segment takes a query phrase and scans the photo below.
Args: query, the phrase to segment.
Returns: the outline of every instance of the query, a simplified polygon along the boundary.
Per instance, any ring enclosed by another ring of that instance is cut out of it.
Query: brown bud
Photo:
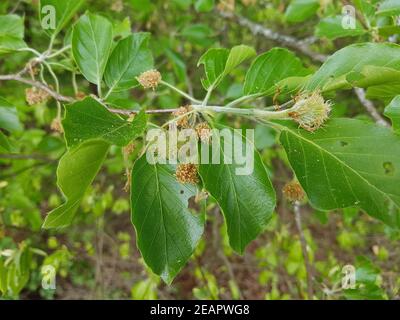
[[[283,193],[286,198],[291,202],[294,202],[303,200],[305,196],[304,192],[300,184],[296,181],[293,181],[286,184],[283,189]]]
[[[197,167],[195,164],[179,164],[176,170],[176,174],[175,175],[178,182],[184,184],[197,184],[199,181]]]
[[[176,124],[178,127],[183,128],[188,128],[189,126],[189,118],[187,115],[191,110],[192,109],[191,106],[187,105],[189,106],[183,106],[177,109],[177,111],[173,112],[173,116],[177,117]]]
[[[54,118],[51,124],[51,130],[53,130],[55,132],[62,133],[64,132],[63,129],[61,122],[59,118],[55,118],[55,120]]]
[[[155,90],[161,81],[162,77],[159,71],[155,70],[150,70],[141,74],[137,79],[140,84],[145,89],[150,89]]]

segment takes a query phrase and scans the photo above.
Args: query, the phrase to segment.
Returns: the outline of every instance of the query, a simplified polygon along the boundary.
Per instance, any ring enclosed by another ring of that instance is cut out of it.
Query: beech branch
[[[366,98],[366,94],[364,89],[360,88],[355,88],[354,90],[358,98],[361,103],[377,124],[382,125],[388,127],[390,127],[389,123],[383,118],[377,110],[373,102]]]
[[[141,111],[139,110],[127,110],[111,108],[106,108],[111,112],[117,114],[125,115],[127,116],[137,114]],[[173,108],[171,109],[153,109],[145,110],[145,113],[148,114],[158,114],[173,113],[179,110],[179,108]]]
[[[315,61],[319,62],[323,62],[327,59],[326,55],[315,52],[311,49],[309,45],[314,41],[314,38],[308,38],[304,40],[300,40],[291,36],[281,34],[270,29],[260,24],[253,22],[246,18],[236,14],[229,12],[220,11],[219,13],[223,18],[235,20],[240,26],[245,27],[251,31],[255,35],[261,35],[269,40],[277,42],[284,46],[291,48],[304,54],[309,57]]]
[[[42,90],[49,94],[53,98],[57,101],[62,102],[71,103],[77,100],[72,97],[62,95],[58,93],[54,90],[48,86],[39,81],[28,79],[21,76],[22,70],[20,73],[8,75],[0,75],[0,81],[17,81],[31,86]],[[130,115],[140,113],[136,110],[125,110],[112,108],[108,108],[109,111],[116,114],[126,115]],[[148,114],[153,114],[170,113],[177,112],[178,108],[172,109],[160,109],[146,110],[145,112]]]
[[[303,40],[299,40],[291,36],[283,35],[261,25],[253,22],[245,18],[230,12],[219,12],[222,17],[236,20],[238,24],[251,30],[254,35],[261,35],[270,40],[275,41],[283,45],[297,50],[318,62],[326,62],[327,56],[313,51],[309,46],[316,41],[314,37],[307,38]],[[17,81],[42,90],[47,93],[58,102],[72,103],[77,99],[59,94],[58,90],[54,90],[46,84],[35,80],[22,77],[37,64],[45,63],[46,59],[55,57],[70,49],[70,45],[59,50],[52,54],[48,51],[42,54],[33,49],[27,48],[24,50],[33,52],[37,57],[30,60],[22,70],[16,74],[4,75],[0,75],[0,81]],[[212,87],[208,92],[206,97],[202,103],[202,111],[225,112],[230,112],[243,115],[252,116],[259,112],[264,113],[268,111],[251,110],[234,111],[231,107],[243,100],[255,98],[251,96],[247,96],[237,100],[225,107],[208,107],[207,102],[212,90]],[[355,92],[359,100],[368,112],[379,125],[389,126],[388,122],[380,115],[372,102],[366,98],[364,89],[356,88]],[[162,84],[176,91],[194,103],[201,103],[200,101],[169,84],[163,81]],[[105,105],[111,113],[125,115],[132,115],[140,112],[135,110],[126,110],[111,108]],[[146,110],[146,114],[151,114],[174,113],[178,108],[172,109],[162,109]],[[277,112],[271,112],[265,115],[272,118],[279,117],[283,117]],[[54,74],[51,75],[57,80]]]
[[[47,93],[56,100],[62,102],[73,102],[74,100],[73,98],[64,96],[51,89],[51,88],[41,82],[24,78],[21,75],[17,74],[13,74],[11,75],[0,75],[0,81],[8,81],[6,80],[16,81],[35,87],[44,91]]]
[[[260,35],[272,41],[274,41],[282,45],[300,52],[317,62],[325,62],[329,56],[313,51],[310,46],[316,39],[312,37],[301,40],[291,36],[281,34],[260,24],[254,22],[246,18],[231,12],[220,11],[219,13],[223,18],[235,20],[239,25],[248,29],[255,35]],[[383,118],[377,110],[373,102],[367,99],[366,98],[365,90],[361,88],[355,88],[355,92],[360,102],[376,123],[385,126],[390,126],[388,122]]]

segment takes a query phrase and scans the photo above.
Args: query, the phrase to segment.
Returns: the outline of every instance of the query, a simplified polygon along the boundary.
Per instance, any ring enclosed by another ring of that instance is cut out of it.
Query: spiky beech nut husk
[[[64,132],[63,129],[61,122],[62,121],[58,118],[57,118],[53,119],[53,120],[51,124],[51,130],[55,132],[62,133]]]
[[[49,93],[43,90],[38,88],[33,87],[25,90],[26,98],[27,103],[30,105],[34,105],[42,103],[47,101],[50,97]]]
[[[183,106],[177,109],[172,115],[177,118],[176,123],[177,126],[181,128],[188,128],[189,126],[189,118],[187,114],[192,110],[192,107],[189,105],[185,106]]]
[[[155,90],[161,81],[162,77],[160,72],[154,69],[155,70],[150,70],[142,73],[137,79],[141,86],[145,89],[150,89]]]
[[[312,132],[318,129],[328,120],[331,109],[331,104],[329,101],[325,101],[321,94],[317,91],[310,94],[304,94],[299,97],[293,107],[293,111],[288,114],[293,119],[303,128],[308,131]]]
[[[298,181],[291,181],[284,186],[282,191],[283,191],[284,196],[291,202],[301,201],[305,198],[305,194],[302,187],[301,186]]]
[[[212,131],[208,124],[209,123],[203,122],[197,125],[195,129],[198,137],[201,142],[205,143],[209,143],[211,139],[212,135]]]
[[[194,164],[189,164],[191,163],[187,164],[179,164],[177,167],[175,175],[178,182],[184,184],[196,184],[199,182],[197,166]]]

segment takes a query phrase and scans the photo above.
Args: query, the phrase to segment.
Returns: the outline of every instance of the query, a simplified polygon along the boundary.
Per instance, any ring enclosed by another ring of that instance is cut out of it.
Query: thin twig
[[[109,111],[113,113],[124,115],[132,115],[137,114],[141,111],[139,110],[125,110],[112,108],[108,108]],[[169,113],[173,113],[179,110],[179,108],[175,108],[171,109],[155,109],[145,110],[145,113],[148,114],[156,114]]]
[[[22,1],[23,0],[18,0],[14,7],[12,9],[9,13],[10,14],[14,14],[18,9]]]
[[[372,101],[371,101],[366,98],[366,94],[364,89],[360,88],[355,88],[354,90],[358,98],[361,103],[377,124],[388,127],[390,127],[389,123],[380,115]]]
[[[312,268],[310,262],[307,248],[307,244],[302,227],[301,210],[301,205],[297,200],[294,204],[294,210],[296,226],[298,231],[301,245],[302,253],[304,259],[307,277],[307,285],[308,299],[313,299],[314,292],[313,287],[313,279]]]
[[[197,99],[196,99],[188,94],[179,89],[165,81],[161,80],[160,83],[161,84],[173,90],[181,95],[190,101],[194,103],[201,103],[201,101]]]
[[[74,100],[73,98],[64,96],[56,92],[49,87],[38,81],[36,81],[24,78],[17,74],[13,74],[11,75],[1,75],[0,77],[0,81],[16,81],[24,83],[40,89],[44,91],[54,98],[56,100],[62,102],[73,102]]]
[[[97,299],[104,299],[104,283],[103,264],[104,242],[104,216],[100,216],[96,221],[96,238],[95,242],[96,248],[96,261],[95,278],[96,284],[94,288]]]
[[[310,42],[310,39],[306,39],[303,41],[297,39],[291,36],[283,35],[272,30],[264,26],[251,21],[246,18],[230,12],[219,11],[220,15],[225,18],[235,20],[240,26],[248,28],[254,35],[261,35],[268,39],[279,43],[287,47],[297,50],[313,59],[314,61],[323,62],[327,59],[326,55],[315,52],[311,50],[309,46]]]
[[[0,81],[18,81],[32,86],[40,89],[46,92],[51,96],[57,101],[71,103],[77,100],[74,98],[62,95],[53,90],[49,87],[41,82],[28,79],[22,77],[18,74],[12,74],[10,75],[0,75]],[[135,110],[126,110],[111,108],[107,108],[110,112],[123,115],[130,115],[139,113],[141,111]],[[146,110],[145,112],[148,114],[154,114],[171,113],[175,112],[179,110],[179,108],[175,108],[171,109],[160,109]]]

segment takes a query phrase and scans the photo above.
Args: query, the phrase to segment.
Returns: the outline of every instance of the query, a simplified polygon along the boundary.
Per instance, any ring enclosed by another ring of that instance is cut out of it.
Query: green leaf
[[[315,14],[320,6],[320,1],[318,0],[292,0],[285,13],[286,20],[289,22],[302,22],[311,17]]]
[[[10,132],[18,131],[22,131],[22,126],[19,120],[17,112],[17,109],[7,101],[0,97],[0,129],[4,129]]]
[[[105,79],[106,83],[112,92],[113,91],[118,92],[130,89],[138,85],[136,78],[140,74],[153,68],[154,63],[151,51],[148,47],[150,33],[137,33],[129,36],[118,43],[111,55],[105,71]]]
[[[239,45],[234,47],[233,47],[230,52],[228,57],[223,75],[224,76],[228,74],[232,71],[243,62],[248,59],[251,58],[256,55],[256,51],[252,47],[244,45]]]
[[[348,289],[344,290],[344,295],[346,299],[357,300],[357,299],[362,300],[380,300],[385,299],[385,292],[380,288],[379,281],[379,276],[381,272],[379,268],[373,264],[370,260],[362,256],[356,257],[356,281],[354,289]]]
[[[349,72],[343,80],[349,84],[354,87],[362,87],[364,88],[373,86],[377,86],[383,84],[398,84],[400,81],[400,70],[396,70],[391,68],[384,67],[368,66],[364,66],[360,72],[355,71]],[[341,81],[336,81],[340,86]]]
[[[165,54],[173,65],[174,72],[180,82],[185,83],[186,83],[187,75],[187,70],[186,65],[184,60],[178,53],[171,50],[167,48],[165,51]]]
[[[49,33],[55,35],[59,33],[68,23],[72,19],[74,15],[79,9],[84,2],[84,0],[67,0],[69,1],[61,0],[40,0],[40,18],[43,28]],[[51,25],[52,20],[50,20],[55,18],[54,25]],[[50,16],[55,13],[55,17]]]
[[[121,21],[117,21],[113,23],[113,35],[114,39],[122,39],[128,37],[132,35],[132,26],[131,22],[130,17],[126,17],[125,19]]]
[[[297,177],[307,194],[312,205],[319,210],[332,210],[340,208],[355,207],[361,208],[367,213],[393,227],[400,227],[400,190],[397,185],[400,178],[400,137],[396,136],[390,129],[359,120],[351,119],[333,119],[322,129],[311,134],[291,124],[280,126],[282,130],[280,140],[286,151],[290,163]]]
[[[186,263],[193,253],[203,232],[204,226],[204,217],[191,213],[188,208],[188,200],[196,194],[196,186],[184,185],[177,182],[175,175],[175,167],[170,165],[149,164],[145,154],[135,162],[132,172],[131,201],[132,205],[132,221],[136,230],[138,246],[145,261],[155,274],[160,275],[166,283],[171,283],[173,279]]]
[[[0,17],[0,54],[8,53],[16,51],[19,49],[26,47],[26,45],[23,40],[24,36],[24,19],[16,15],[4,15]]]
[[[0,258],[0,292],[2,295],[6,295],[8,292],[8,287],[7,283],[8,275],[8,270],[2,258]]]
[[[353,3],[357,10],[361,11],[366,18],[371,19],[375,16],[376,12],[376,9],[375,2],[377,2],[377,0],[371,1],[371,2],[363,0],[354,0]]]
[[[140,13],[144,15],[151,13],[154,9],[154,4],[152,4],[151,0],[130,0],[129,2],[134,12]]]
[[[303,66],[301,61],[295,54],[288,50],[281,48],[275,48],[257,57],[252,64],[246,75],[244,87],[244,95],[257,94],[262,94],[273,88],[276,85],[282,80],[289,77],[299,76],[303,76],[307,74],[307,70]]]
[[[179,8],[183,10],[187,10],[191,5],[193,0],[172,0],[172,3],[176,4]]]
[[[213,38],[214,36],[214,31],[208,26],[204,24],[192,24],[194,25],[189,25],[185,27],[181,30],[180,35],[185,38],[190,42],[196,45],[206,46],[204,47],[210,46],[215,42]]]
[[[400,134],[400,95],[397,95],[392,101],[385,109],[385,116],[389,117],[392,121],[393,128],[395,132]]]
[[[3,152],[3,149],[6,152],[11,152],[12,150],[12,146],[9,141],[6,135],[1,131],[0,132],[0,152]]]
[[[322,38],[320,37],[325,37],[332,40],[339,38],[346,37],[354,37],[362,35],[367,32],[359,22],[357,21],[355,29],[347,29],[343,28],[342,23],[343,16],[335,16],[333,17],[329,17],[322,19],[316,27],[316,36]]]
[[[201,12],[208,12],[212,10],[213,10],[215,4],[215,0],[197,0],[195,4],[195,7],[196,11]]]
[[[208,89],[211,87],[216,87],[222,80],[226,76],[244,61],[256,55],[255,50],[251,47],[244,45],[240,45],[232,48],[230,51],[226,49],[220,48],[216,48],[210,49],[199,59],[198,66],[202,64],[204,65],[206,75],[206,79],[202,81],[205,88]]]
[[[73,31],[72,40],[72,50],[74,58],[80,70],[88,81],[97,85],[100,86],[110,53],[112,45],[113,33],[113,28],[111,23],[106,18],[89,13],[87,13],[80,18]]]
[[[389,25],[391,26],[382,26],[378,28],[379,35],[385,37],[389,37],[393,35],[397,35],[400,34],[400,26],[395,26]]]
[[[400,90],[400,83],[398,84],[379,85],[370,87],[367,90],[367,98],[370,99],[381,99],[385,100],[389,99],[389,101],[399,94]]]
[[[138,282],[132,287],[131,292],[131,298],[134,300],[157,300],[158,298],[158,290],[159,278],[153,275],[152,276],[152,277]],[[152,279],[155,278],[157,279]]]
[[[258,152],[254,150],[254,169],[252,173],[248,175],[237,175],[237,169],[244,167],[235,161],[242,151],[237,148],[233,148],[235,153],[233,157],[227,156],[232,160],[230,165],[224,158],[223,147],[224,143],[219,142],[222,157],[221,164],[201,164],[199,167],[199,173],[201,177],[205,188],[215,199],[218,203],[224,215],[226,223],[231,247],[237,252],[241,254],[244,252],[246,246],[262,232],[271,218],[276,203],[275,194],[266,170]],[[234,132],[236,139],[243,139],[243,137],[236,132]],[[213,144],[215,141],[215,137],[213,137]]]
[[[222,48],[214,48],[209,50],[199,59],[198,66],[202,64],[204,65],[206,77],[205,79],[202,79],[203,86],[207,89],[211,87],[211,85],[217,86],[222,79],[222,75],[224,72],[229,54],[229,50]]]
[[[57,171],[58,185],[66,199],[65,203],[48,214],[43,225],[44,229],[55,228],[61,228],[69,226],[73,221],[76,215],[78,209],[86,191],[93,181],[104,161],[109,148],[109,144],[103,141],[89,140],[76,147],[69,150],[61,159]]]
[[[398,0],[386,0],[381,3],[377,12],[377,15],[388,16],[395,16],[400,14],[400,1]]]
[[[107,108],[91,97],[88,97],[82,101],[76,102],[70,105],[66,106],[66,115],[63,121],[63,126],[65,133],[65,138],[69,147],[79,144],[84,141],[93,139],[102,140],[115,145],[124,146],[142,134],[146,127],[146,116],[144,112],[141,112],[131,121],[123,119],[119,116],[110,112]]]
[[[396,44],[382,43],[364,43],[362,44],[357,44],[346,47],[338,51],[330,57],[326,61],[310,80],[307,89],[312,90],[322,89],[324,91],[346,87],[351,87],[346,78],[350,73],[363,73],[363,69],[368,66],[370,67],[380,67],[388,69],[400,70],[400,46]],[[380,77],[379,72],[374,72],[368,75],[369,78]],[[379,68],[374,70],[380,71]]]

